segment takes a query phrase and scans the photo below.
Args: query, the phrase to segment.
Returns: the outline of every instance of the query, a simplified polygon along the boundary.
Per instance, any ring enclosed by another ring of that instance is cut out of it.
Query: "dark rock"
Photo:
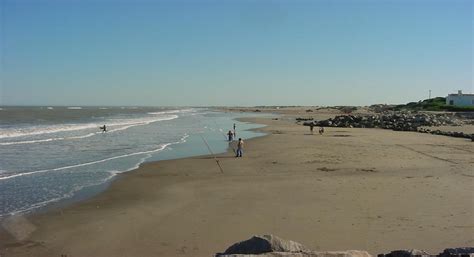
[[[474,247],[463,247],[461,248],[449,248],[445,249],[442,253],[437,256],[441,257],[473,257],[474,255]]]
[[[427,257],[431,256],[430,254],[422,250],[412,249],[408,249],[410,250],[398,250],[392,251],[388,254],[379,254],[378,257]]]
[[[272,235],[265,235],[263,236],[255,236],[247,240],[235,244],[231,246],[223,253],[219,253],[214,256],[219,257],[249,257],[253,256],[257,257],[372,257],[368,252],[355,250],[319,252],[309,250],[299,243],[292,241],[282,239]]]
[[[340,115],[330,119],[312,122],[312,126],[331,127],[364,128],[376,128],[391,129],[397,131],[418,131],[422,133],[429,133],[439,135],[445,135],[449,136],[467,138],[466,134],[459,132],[448,132],[436,131],[434,132],[428,129],[421,129],[421,127],[438,126],[443,124],[452,125],[459,125],[462,123],[453,116],[449,116],[441,114],[415,113],[416,114],[408,113],[391,112],[393,113],[384,113],[373,115]]]
[[[303,118],[299,117],[295,119],[298,121],[309,121],[314,119],[312,118]]]
[[[308,249],[299,243],[293,241],[281,239],[281,238],[271,235],[264,235],[262,236],[254,236],[247,240],[235,244],[231,246],[223,253],[219,253],[214,256],[219,257],[275,257],[372,257],[368,252],[355,250],[341,251],[333,251],[323,252],[313,251]],[[432,255],[425,251],[413,249],[407,250],[396,250],[386,254],[378,254],[377,257],[474,257],[474,247],[464,247],[460,248],[447,248],[441,253],[436,255]]]
[[[301,252],[308,251],[304,246],[299,243],[292,241],[288,240],[284,240],[278,237],[271,235],[264,235],[262,236],[254,236],[249,239],[235,244],[231,246],[223,253],[224,255],[237,254],[259,254],[271,252]],[[220,256],[221,254],[216,255]]]

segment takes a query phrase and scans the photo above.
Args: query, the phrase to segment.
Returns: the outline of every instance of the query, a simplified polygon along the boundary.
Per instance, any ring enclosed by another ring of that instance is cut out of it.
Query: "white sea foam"
[[[40,170],[28,172],[14,174],[8,176],[0,177],[0,181],[1,180],[9,179],[17,177],[30,175],[55,171],[59,171],[64,170],[91,165],[105,162],[116,159],[133,156],[137,155],[146,154],[157,152],[162,150],[167,146],[170,144],[161,144],[160,148],[148,151],[137,152],[133,153],[116,156],[94,161],[78,164],[67,166],[51,169]]]
[[[103,179],[98,180],[94,183],[90,183],[86,185],[73,187],[72,190],[67,193],[66,193],[59,197],[54,198],[44,201],[32,204],[28,204],[28,205],[22,208],[16,210],[12,212],[5,214],[0,214],[0,217],[3,217],[12,215],[16,215],[34,210],[35,209],[43,207],[51,203],[58,202],[58,201],[72,197],[75,193],[81,190],[86,187],[89,187],[99,185],[104,183],[109,180],[117,174],[118,173],[110,173],[110,176],[107,177]]]
[[[0,142],[0,145],[10,145],[27,144],[36,143],[47,142],[61,140],[65,139],[63,137],[59,137],[57,138],[52,138],[36,140],[21,141],[5,142]]]
[[[189,109],[184,109],[172,110],[156,112],[149,112],[148,114],[156,115],[163,114],[169,114],[180,113],[184,113],[195,112],[196,110],[191,108]]]
[[[48,172],[65,170],[80,167],[101,163],[116,159],[145,154],[149,155],[163,150],[168,146],[174,144],[186,142],[187,134],[186,134],[177,142],[171,143],[161,144],[159,148],[153,150],[137,152],[133,153],[116,156],[103,159],[84,163],[67,166],[51,169],[40,170],[28,172],[18,173],[15,174],[2,176],[0,172],[0,180],[10,179],[12,178],[31,175]],[[136,165],[139,165],[143,162],[140,162]],[[131,169],[139,168],[137,166]],[[148,158],[150,157],[146,157],[143,161]],[[125,171],[132,170],[129,169]]]
[[[80,139],[89,137],[93,136],[97,134],[101,134],[103,132],[94,132],[96,133],[91,133],[84,135],[79,136],[63,137],[49,138],[45,139],[31,140],[22,141],[4,142],[0,142],[0,145],[13,145],[26,144],[41,143],[55,141],[73,139]]]
[[[105,122],[110,129],[107,131],[112,132],[124,130],[135,126],[146,125],[154,122],[170,120],[180,117],[176,115],[162,115],[158,116],[154,115],[155,116],[129,119],[112,119],[99,123],[69,124],[41,126],[35,126],[17,129],[0,129],[0,139],[5,138],[11,138],[29,136],[34,136],[46,134],[52,134],[62,132],[67,132],[91,129],[97,129],[104,124]],[[0,143],[0,145],[6,145],[32,143],[45,142],[67,139],[73,139],[89,137],[94,135],[97,133],[90,133],[84,136],[68,137],[58,137],[45,139],[31,140],[25,140],[13,142],[6,142]]]
[[[88,123],[83,124],[65,124],[50,126],[52,125],[44,126],[33,126],[25,128],[13,129],[0,129],[0,138],[10,138],[26,136],[31,136],[54,133],[80,130],[96,128],[98,127],[98,124]]]
[[[186,142],[186,138],[190,135],[186,134],[178,141],[173,143],[163,144],[157,149],[150,151],[135,153],[135,155],[145,153],[145,156],[138,161],[134,166],[128,169],[124,170],[113,170],[107,171],[110,175],[102,179],[97,180],[93,183],[89,183],[85,185],[78,185],[74,187],[68,192],[59,197],[57,197],[44,201],[28,205],[22,208],[17,209],[12,212],[4,214],[0,214],[0,217],[19,214],[28,212],[33,210],[39,208],[43,207],[51,203],[57,202],[71,197],[77,192],[84,188],[99,185],[104,183],[112,178],[118,174],[136,169],[151,156],[153,152],[157,152],[163,150],[170,145]],[[112,158],[119,158],[134,155],[130,154],[128,155],[118,156]],[[0,180],[5,179],[12,178],[13,176],[8,177],[1,177],[0,176]],[[0,170],[0,175],[5,172],[5,170]],[[64,170],[69,167],[63,167]],[[34,174],[33,172],[29,174]]]
[[[172,120],[177,118],[180,116],[176,115],[170,115],[166,116],[157,118],[156,117],[152,118],[148,118],[136,119],[130,122],[129,120],[116,120],[115,122],[111,122],[109,126],[124,126],[114,129],[109,130],[107,131],[112,132],[119,131],[127,129],[131,127],[143,125],[147,125],[154,122]]]
[[[80,139],[89,137],[99,134],[103,133],[101,132],[92,132],[94,133],[90,133],[83,135],[78,136],[74,136],[63,138],[66,139]]]
[[[48,111],[49,110],[55,109],[52,107],[47,107]]]
[[[67,109],[74,110],[79,110],[83,108],[81,107],[67,107]]]

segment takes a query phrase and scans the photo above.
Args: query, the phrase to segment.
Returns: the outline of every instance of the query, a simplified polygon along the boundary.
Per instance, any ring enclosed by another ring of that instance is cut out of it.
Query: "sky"
[[[473,0],[281,0],[187,0],[0,0],[0,105],[54,105],[213,106],[217,105],[238,106],[273,105],[358,105],[404,103],[428,98],[430,89],[432,96],[442,96],[462,90],[467,93],[473,93]]]

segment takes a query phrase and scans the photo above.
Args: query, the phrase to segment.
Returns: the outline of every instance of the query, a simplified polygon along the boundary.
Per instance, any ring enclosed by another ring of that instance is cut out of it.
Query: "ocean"
[[[220,112],[207,108],[116,107],[16,107],[2,106],[0,112],[0,216],[29,212],[43,209],[48,206],[81,198],[77,195],[90,195],[103,189],[117,174],[135,169],[144,162],[178,158],[209,154],[209,150],[204,142],[203,137],[208,143],[213,153],[224,153],[229,147],[225,134],[236,124],[237,136],[246,139],[264,135],[248,129],[262,127],[260,125],[236,121],[244,114]],[[98,128],[104,125],[108,128],[104,133]],[[245,114],[245,116],[260,116],[264,114]]]

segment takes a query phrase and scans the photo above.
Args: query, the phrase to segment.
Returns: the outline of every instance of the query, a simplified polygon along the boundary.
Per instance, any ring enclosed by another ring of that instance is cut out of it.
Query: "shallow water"
[[[217,112],[204,108],[194,108],[172,109],[145,107],[134,108],[126,107],[1,107],[0,116],[0,216],[33,210],[56,202],[74,198],[78,192],[87,193],[88,188],[92,189],[109,181],[117,174],[137,168],[142,162],[178,158],[196,155],[210,154],[201,137],[207,141],[214,153],[224,152],[228,147],[225,134],[236,122],[238,137],[248,138],[263,135],[246,129],[259,127],[259,125],[240,122],[233,120],[243,115]],[[107,124],[107,132],[103,133],[98,128]]]

